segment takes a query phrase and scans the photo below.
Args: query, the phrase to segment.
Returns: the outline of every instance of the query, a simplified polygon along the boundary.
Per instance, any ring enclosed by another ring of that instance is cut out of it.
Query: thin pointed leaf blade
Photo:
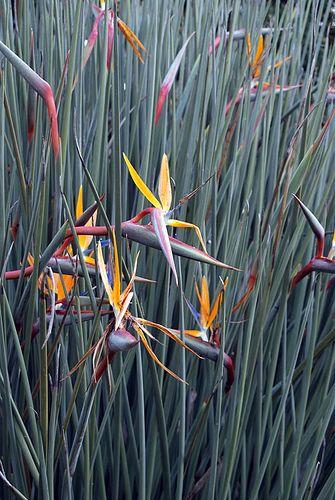
[[[303,203],[296,195],[293,195],[296,200],[300,206],[307,220],[317,239],[317,257],[320,257],[322,255],[324,246],[325,230],[321,224],[315,216]]]

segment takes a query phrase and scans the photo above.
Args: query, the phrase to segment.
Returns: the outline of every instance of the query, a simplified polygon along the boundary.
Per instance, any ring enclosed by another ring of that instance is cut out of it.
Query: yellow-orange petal
[[[114,302],[113,291],[109,283],[106,270],[104,261],[102,253],[101,243],[99,241],[98,246],[97,256],[98,260],[98,266],[103,283],[110,303],[113,307],[119,307]]]
[[[283,60],[278,62],[274,64],[274,68],[276,69],[280,67],[285,62],[291,59],[292,56],[291,55],[286,57]],[[270,71],[272,66],[271,65],[268,67],[268,71]]]
[[[142,50],[146,51],[145,47],[144,46],[133,32],[126,23],[119,18],[117,18],[117,23],[120,30],[123,34],[137,56],[142,63],[144,63],[144,62],[140,53],[136,45],[138,45]]]
[[[120,301],[122,304],[131,291],[133,286],[134,281],[136,277],[137,264],[139,255],[139,251],[136,256],[133,268],[133,272],[130,280],[126,288],[122,293],[120,297]]]
[[[120,307],[121,284],[121,279],[119,261],[115,232],[113,229],[113,235],[112,233],[113,238],[114,256],[114,277],[113,292],[114,304],[116,304]]]
[[[81,184],[80,186],[77,199],[76,210],[76,219],[78,219],[83,213],[83,189]]]
[[[159,180],[158,190],[159,196],[163,210],[169,211],[172,201],[172,194],[171,189],[169,169],[168,162],[168,158],[165,153],[162,158],[161,165]]]
[[[204,241],[201,234],[199,227],[194,224],[187,222],[177,220],[173,219],[169,219],[166,224],[169,226],[173,227],[186,228],[190,228],[194,229],[197,235],[201,245],[205,253],[207,253],[207,252]]]
[[[132,292],[130,293],[129,293],[124,302],[122,305],[122,307],[117,315],[115,319],[115,323],[114,330],[118,330],[124,318],[128,316],[130,314],[128,310],[128,308],[133,296],[133,292]]]
[[[247,53],[249,57],[251,53],[251,44],[250,33],[246,33],[246,37],[247,49]]]
[[[89,264],[94,266],[95,264],[95,259],[92,257],[88,256],[84,256],[84,259],[85,263]]]
[[[215,302],[209,317],[207,321],[207,328],[210,328],[212,324],[218,313],[218,310],[220,305],[222,301],[223,291],[221,291],[218,296]]]
[[[137,332],[140,337],[143,344],[145,348],[153,360],[164,370],[172,376],[179,381],[180,381],[187,384],[187,382],[185,381],[164,365],[158,358],[152,350],[140,326],[134,323],[133,327]]]
[[[53,290],[52,281],[50,277],[48,275],[47,279],[48,287],[46,286],[43,287],[43,293],[47,295],[49,294],[49,289],[52,293]],[[43,282],[43,272],[39,275],[38,282],[38,287],[41,291],[42,290]],[[34,260],[33,256],[29,253],[28,254],[27,259],[28,265],[33,266],[34,264]],[[55,280],[55,289],[54,291],[57,295],[57,285],[58,281]],[[59,274],[54,274],[54,276],[59,278]]]
[[[184,330],[184,333],[190,336],[198,338],[199,337],[201,337],[201,331],[199,330]]]
[[[66,298],[66,297],[65,289],[68,295],[69,294],[74,285],[74,277],[70,275],[67,275],[63,274],[61,279],[60,275],[57,275],[58,279],[54,282],[57,283],[57,296],[58,300],[62,300]]]
[[[202,277],[201,292],[200,313],[200,321],[202,326],[206,327],[207,322],[210,315],[210,305],[209,292],[207,282],[207,280],[205,276]]]
[[[164,326],[151,321],[140,318],[135,318],[137,322],[137,323],[152,327],[157,329],[161,331],[168,336],[177,343],[196,356],[201,359],[202,359],[197,353],[190,348],[171,330]]]
[[[256,53],[254,60],[252,64],[253,77],[257,79],[260,75],[261,71],[261,66],[263,57],[264,47],[264,40],[263,35],[260,35],[258,43]]]
[[[123,152],[123,157],[125,161],[128,168],[128,170],[135,184],[140,191],[154,207],[161,209],[162,209],[162,205],[161,204],[154,195],[151,191],[146,185],[130,162],[127,156]]]

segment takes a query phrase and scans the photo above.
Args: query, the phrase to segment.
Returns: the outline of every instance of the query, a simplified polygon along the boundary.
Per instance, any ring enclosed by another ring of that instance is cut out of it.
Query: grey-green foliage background
[[[92,365],[90,358],[71,378],[62,379],[88,348],[90,336],[99,337],[107,324],[97,316],[92,322],[75,321],[63,328],[56,322],[46,351],[41,335],[30,341],[32,322],[45,315],[45,299],[39,299],[36,279],[1,283],[0,324],[1,475],[0,498],[147,498],[332,498],[335,489],[334,452],[334,286],[325,289],[329,276],[313,274],[290,290],[292,275],[315,254],[315,237],[290,193],[296,193],[326,227],[326,253],[330,247],[334,226],[334,122],[325,124],[333,109],[329,97],[334,58],[334,21],[331,2],[306,0],[281,2],[148,0],[119,2],[119,13],[147,48],[142,66],[119,32],[115,36],[112,69],[106,73],[107,29],[101,22],[97,43],[85,70],[80,72],[83,47],[94,23],[90,2],[17,0],[17,24],[14,20],[10,2],[0,1],[0,38],[28,63],[31,28],[34,33],[35,68],[58,94],[61,159],[56,163],[49,145],[43,153],[43,138],[48,138],[49,122],[44,104],[37,99],[36,132],[30,149],[27,143],[27,84],[3,57],[0,77],[0,238],[2,266],[9,270],[26,264],[28,250],[36,257],[50,248],[52,236],[74,211],[79,186],[83,182],[86,207],[94,198],[75,150],[73,128],[77,130],[80,146],[98,192],[105,193],[104,204],[111,224],[128,219],[147,204],[134,186],[120,157],[124,150],[150,188],[155,190],[162,153],[168,153],[176,202],[215,172],[213,179],[177,213],[179,218],[199,224],[212,256],[243,269],[244,273],[229,273],[229,284],[220,313],[222,345],[235,359],[235,382],[229,394],[224,393],[226,375],[221,361],[198,360],[160,336],[153,349],[167,366],[188,380],[187,387],[167,375],[148,358],[142,346],[115,358],[111,366],[111,391],[106,374],[93,394],[90,384]],[[157,280],[153,285],[137,284],[133,310],[169,327],[196,328],[160,252],[122,242],[125,271],[131,270],[137,249],[141,250],[137,275]],[[254,52],[262,26],[274,28],[266,46],[261,78],[271,83],[265,99],[259,93],[252,103],[247,94],[251,76],[244,37],[237,41],[231,36],[209,57],[209,47],[216,36],[242,29],[250,33]],[[220,286],[218,270],[180,259],[181,291],[196,305],[194,280],[206,274],[212,299]],[[181,45],[194,32],[157,126],[153,123],[160,84]],[[234,315],[231,310],[243,293],[252,264],[257,263],[258,279],[248,301]],[[243,101],[225,113],[227,103],[244,87]],[[82,279],[78,289],[92,292],[100,280]],[[177,230],[177,237],[195,245],[196,238],[189,230]],[[275,94],[274,85],[302,84],[299,89]],[[13,245],[9,226],[18,223],[18,233]],[[273,64],[290,54],[290,59],[276,71]],[[69,64],[62,87],[63,66],[70,48]],[[82,443],[76,469],[72,460]],[[78,72],[78,85],[72,90],[73,76]],[[98,224],[105,223],[99,213]]]

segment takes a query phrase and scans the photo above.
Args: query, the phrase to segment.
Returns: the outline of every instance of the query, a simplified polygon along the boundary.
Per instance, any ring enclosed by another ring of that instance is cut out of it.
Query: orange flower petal
[[[186,349],[193,354],[200,358],[202,358],[185,344],[178,336],[174,334],[172,330],[169,329],[162,325],[155,323],[151,321],[140,318],[136,318],[136,321],[140,324],[141,324],[155,328],[161,331],[172,339],[177,343]]]
[[[140,337],[143,344],[145,348],[153,360],[164,370],[179,381],[180,381],[187,384],[187,382],[185,381],[177,375],[172,371],[167,368],[158,358],[152,350],[140,326],[135,323],[133,323],[133,327],[136,331]]]
[[[83,213],[83,189],[81,184],[80,186],[77,199],[76,210],[76,219],[80,219],[79,218]]]
[[[194,229],[197,235],[203,249],[206,254],[207,252],[204,241],[201,234],[199,227],[194,224],[182,221],[180,221],[173,219],[169,219],[166,224],[167,225],[173,227],[186,228],[190,228]]]
[[[97,254],[98,260],[98,266],[103,283],[110,303],[113,307],[117,307],[117,306],[114,302],[113,290],[112,289],[109,283],[106,270],[104,261],[102,253],[101,243],[99,241],[98,246],[98,250]]]
[[[113,235],[114,257],[114,267],[115,271],[114,276],[113,295],[115,304],[120,305],[121,285],[121,279],[120,272],[119,261],[115,231],[113,231]]]
[[[202,326],[206,327],[207,322],[210,315],[210,307],[209,292],[207,283],[207,279],[204,275],[202,278],[201,290],[200,315],[200,319]]]
[[[140,53],[136,45],[140,47],[142,50],[146,51],[145,47],[144,46],[136,36],[125,22],[124,22],[119,18],[117,18],[117,23],[120,30],[123,34],[137,56],[142,63],[144,63],[144,62]]]
[[[221,305],[223,295],[223,291],[221,291],[218,296],[213,307],[209,317],[207,321],[207,328],[210,328],[212,324],[218,313],[219,306]]]
[[[167,155],[165,153],[162,158],[161,165],[159,180],[158,190],[159,196],[163,210],[169,211],[172,201],[172,196],[170,180],[168,161]]]
[[[258,43],[255,58],[252,64],[253,76],[255,78],[259,77],[261,72],[261,67],[263,58],[264,48],[264,39],[262,35],[260,35]]]
[[[161,209],[162,209],[162,205],[161,204],[157,199],[138,174],[135,169],[130,162],[125,153],[123,153],[123,157],[125,161],[128,168],[130,174],[135,184],[140,191],[154,207]]]

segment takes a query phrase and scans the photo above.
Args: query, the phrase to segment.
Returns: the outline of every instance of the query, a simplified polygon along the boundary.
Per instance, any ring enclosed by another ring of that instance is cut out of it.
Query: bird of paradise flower
[[[159,241],[162,250],[174,275],[177,285],[178,279],[170,243],[167,231],[166,226],[181,228],[191,228],[195,230],[201,245],[205,253],[207,253],[204,241],[201,234],[199,227],[192,223],[177,220],[170,218],[176,208],[171,210],[172,198],[168,160],[166,153],[162,158],[158,186],[159,201],[141,178],[130,162],[127,156],[123,152],[123,156],[131,176],[136,186],[145,197],[155,208],[146,208],[134,217],[131,222],[137,223],[143,219],[146,215],[150,215],[152,226]]]
[[[219,335],[220,327],[218,321],[215,326],[213,321],[217,320],[219,309],[223,299],[224,294],[228,285],[228,277],[224,280],[222,289],[217,296],[212,307],[211,306],[208,285],[206,277],[203,275],[201,282],[201,289],[195,281],[195,287],[200,306],[200,311],[197,310],[188,299],[185,299],[190,311],[197,324],[200,329],[194,330],[187,329],[184,331],[185,337],[185,343],[188,343],[188,336],[196,338],[198,346],[193,343],[189,344],[196,350],[198,349],[201,353],[201,346],[206,346],[210,345],[220,349],[220,339]],[[223,355],[223,359],[224,365],[227,371],[227,381],[225,391],[227,393],[229,392],[234,381],[234,364],[232,358],[224,352]]]
[[[277,84],[273,85],[266,81],[261,81],[262,68],[265,56],[266,44],[263,35],[259,37],[254,59],[251,58],[252,50],[250,35],[248,32],[246,35],[247,53],[249,60],[249,65],[251,69],[251,74],[252,78],[250,86],[250,96],[251,100],[255,99],[261,83],[261,91],[264,96],[266,96],[273,86],[275,93],[286,92],[300,87],[300,85],[279,85]],[[226,115],[233,104],[239,104],[243,96],[245,89],[240,87],[236,99],[229,101],[226,107]],[[282,61],[276,62],[272,67],[276,69],[278,68],[291,58],[291,56],[287,56]],[[270,64],[265,70],[265,77],[272,68]]]
[[[69,274],[62,273],[62,275],[54,272],[53,277],[47,277],[47,287],[42,286],[44,281],[42,274],[39,278],[38,282],[39,288],[43,290],[46,293],[52,292],[56,294],[58,303],[62,303],[68,294],[69,295],[75,283],[75,273]],[[95,266],[95,260],[89,255],[87,255],[87,250],[92,240],[93,236],[91,235],[79,235],[78,240],[80,248],[84,255],[84,262],[90,266]],[[81,184],[78,193],[76,207],[76,220],[80,220],[84,212],[83,209],[83,189]],[[75,265],[75,261],[72,248],[68,246],[67,251],[67,255],[63,255],[61,250],[57,252],[57,258],[60,262],[65,260]],[[91,227],[95,225],[96,219],[96,211],[94,211],[93,215],[89,218],[84,227]],[[29,264],[34,265],[34,258],[29,254],[27,259]]]
[[[196,337],[200,337],[203,341],[207,342],[212,340],[213,328],[212,326],[214,321],[217,317],[220,305],[222,302],[223,295],[228,284],[228,279],[224,280],[223,288],[219,293],[212,308],[210,304],[209,292],[207,280],[205,276],[203,276],[201,282],[201,287],[200,291],[197,282],[195,282],[195,287],[200,306],[200,312],[198,312],[188,299],[185,299],[191,313],[199,327],[199,330],[185,330],[186,334]]]
[[[201,358],[197,353],[190,348],[171,330],[162,325],[143,318],[137,317],[131,314],[129,307],[134,294],[133,289],[133,285],[136,275],[138,254],[135,258],[134,269],[130,280],[124,291],[121,291],[121,276],[119,260],[116,242],[115,232],[113,231],[113,241],[114,259],[111,269],[112,279],[109,278],[106,268],[102,252],[101,242],[98,243],[97,256],[100,274],[109,302],[113,309],[114,317],[105,330],[103,335],[86,353],[69,373],[70,376],[93,353],[93,382],[97,383],[105,371],[117,352],[130,350],[139,342],[127,329],[129,324],[137,333],[140,340],[151,357],[159,366],[172,376],[178,380],[184,382],[186,382],[161,362],[152,349],[146,337],[156,340],[146,327],[152,327],[162,332],[193,354]],[[106,351],[105,356],[101,359],[102,352],[105,347]]]

